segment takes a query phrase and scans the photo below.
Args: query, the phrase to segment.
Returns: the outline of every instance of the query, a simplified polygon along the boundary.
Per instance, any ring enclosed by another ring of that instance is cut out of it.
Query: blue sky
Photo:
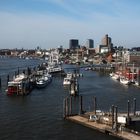
[[[102,42],[101,40],[105,34],[109,34],[110,37],[112,37],[112,42],[117,46],[121,45],[128,48],[138,46],[140,46],[140,38],[139,40],[140,32],[140,15],[139,17],[140,9],[140,0],[0,0],[0,48],[34,48],[38,46],[42,48],[55,48],[60,45],[62,45],[67,49],[69,44],[69,39],[74,38],[79,39],[80,45],[85,45],[86,39],[94,39],[95,43],[95,47]]]

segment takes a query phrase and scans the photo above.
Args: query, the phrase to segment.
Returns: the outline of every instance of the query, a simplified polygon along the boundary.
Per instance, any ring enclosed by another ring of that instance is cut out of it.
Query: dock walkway
[[[140,136],[137,135],[130,132],[122,131],[120,131],[116,132],[112,130],[111,126],[108,125],[95,122],[92,121],[92,122],[88,120],[90,119],[83,117],[79,115],[75,115],[77,116],[70,116],[65,118],[68,120],[70,120],[77,123],[85,126],[99,131],[105,133],[115,136],[119,138],[121,138],[127,140],[140,140]]]

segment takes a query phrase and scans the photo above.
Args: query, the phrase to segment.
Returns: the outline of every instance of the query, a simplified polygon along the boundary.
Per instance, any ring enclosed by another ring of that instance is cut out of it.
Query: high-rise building
[[[86,43],[86,47],[89,48],[94,48],[94,40],[91,39],[87,39]]]
[[[76,39],[71,39],[69,42],[69,49],[74,50],[78,48],[79,48],[79,41]]]
[[[102,40],[102,44],[101,45],[105,47],[108,47],[109,52],[112,50],[113,46],[111,37],[107,36],[109,35],[107,33]]]

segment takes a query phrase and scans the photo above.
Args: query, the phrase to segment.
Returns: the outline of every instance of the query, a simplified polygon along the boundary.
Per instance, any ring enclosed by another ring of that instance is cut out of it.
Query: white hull
[[[118,80],[120,79],[120,75],[116,73],[110,73],[110,77],[113,79]]]
[[[129,85],[131,83],[130,80],[124,78],[120,78],[120,83],[121,83],[125,85]]]
[[[36,87],[39,88],[43,88],[47,86],[51,81],[52,80],[52,76],[49,74],[43,74],[45,75],[41,75],[43,76],[39,78],[36,82]]]

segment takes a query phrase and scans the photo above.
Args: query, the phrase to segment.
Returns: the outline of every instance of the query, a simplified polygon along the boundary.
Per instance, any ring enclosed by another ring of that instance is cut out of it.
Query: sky
[[[95,43],[94,46],[101,44],[101,40],[107,33],[112,39],[112,41],[115,46],[123,46],[127,48],[138,47],[140,46],[140,0],[0,0],[0,49],[15,48],[35,49],[38,45],[43,49],[56,48],[61,45],[65,48],[69,48],[69,39],[78,39],[80,45],[85,45],[87,39],[93,39]]]

